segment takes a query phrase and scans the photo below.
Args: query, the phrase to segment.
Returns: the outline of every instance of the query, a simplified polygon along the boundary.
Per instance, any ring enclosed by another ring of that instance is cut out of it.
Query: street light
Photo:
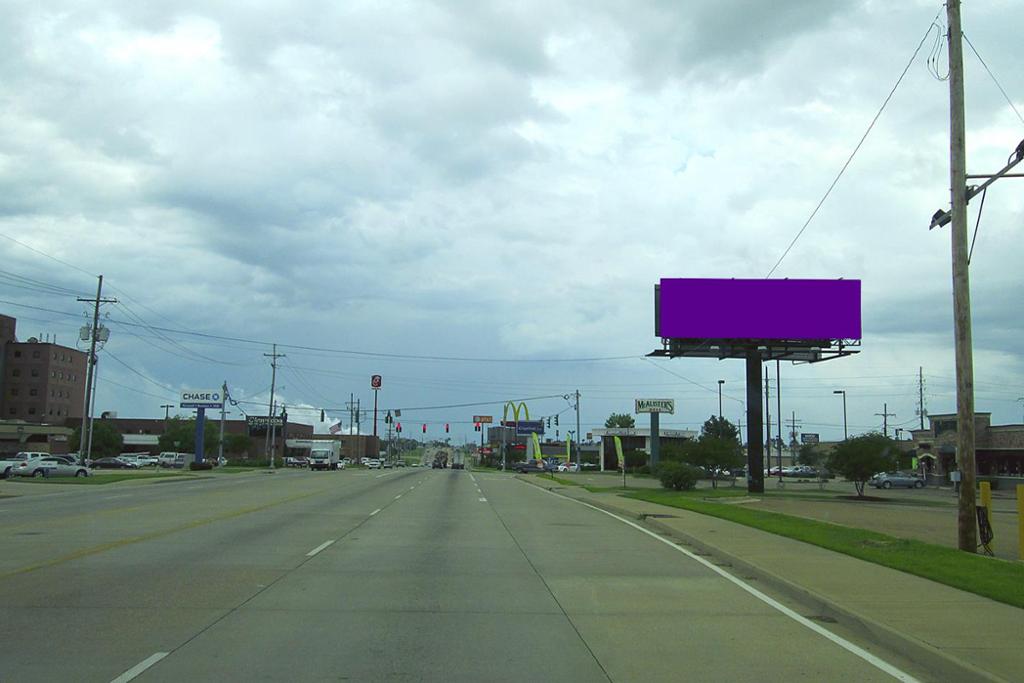
[[[834,390],[832,394],[842,394],[843,398],[843,404],[844,426],[844,440],[848,439],[847,415],[846,398],[846,390]]]
[[[722,387],[726,381],[719,378],[718,382],[719,414],[720,421],[722,418]]]

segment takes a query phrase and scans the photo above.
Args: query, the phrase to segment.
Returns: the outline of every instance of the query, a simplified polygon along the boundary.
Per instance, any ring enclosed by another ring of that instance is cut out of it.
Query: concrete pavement
[[[613,493],[590,493],[578,487],[560,487],[539,477],[521,477],[542,488],[633,518],[700,550],[739,573],[755,577],[778,592],[815,607],[816,612],[881,645],[897,648],[928,668],[936,680],[1021,680],[1024,676],[1024,652],[1020,647],[1020,634],[1024,632],[1024,610],[851,557],[713,517],[623,497]]]

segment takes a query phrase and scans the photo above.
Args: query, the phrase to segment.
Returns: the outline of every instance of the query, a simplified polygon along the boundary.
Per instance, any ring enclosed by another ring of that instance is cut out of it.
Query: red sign
[[[380,389],[382,386],[382,375],[371,375],[371,388],[376,389]]]
[[[493,449],[490,447],[482,447],[478,449],[481,455],[489,455],[493,454]]]

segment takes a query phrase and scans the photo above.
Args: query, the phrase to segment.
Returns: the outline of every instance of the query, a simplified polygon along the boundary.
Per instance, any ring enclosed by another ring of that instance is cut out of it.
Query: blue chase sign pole
[[[220,390],[194,390],[181,392],[180,407],[193,409],[197,410],[196,419],[195,440],[194,451],[196,464],[204,462],[205,409],[210,408],[220,409],[223,405],[223,397]]]

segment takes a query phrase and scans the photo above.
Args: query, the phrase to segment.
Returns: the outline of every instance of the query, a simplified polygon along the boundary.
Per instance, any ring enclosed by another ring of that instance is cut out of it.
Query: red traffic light
[[[448,433],[449,431],[449,423],[446,423],[445,426],[445,432]]]
[[[425,433],[426,433],[427,429],[427,425],[425,424],[423,424],[422,427],[422,432]]]
[[[402,431],[402,427],[401,423],[397,423],[397,424],[396,428],[399,433]]]

